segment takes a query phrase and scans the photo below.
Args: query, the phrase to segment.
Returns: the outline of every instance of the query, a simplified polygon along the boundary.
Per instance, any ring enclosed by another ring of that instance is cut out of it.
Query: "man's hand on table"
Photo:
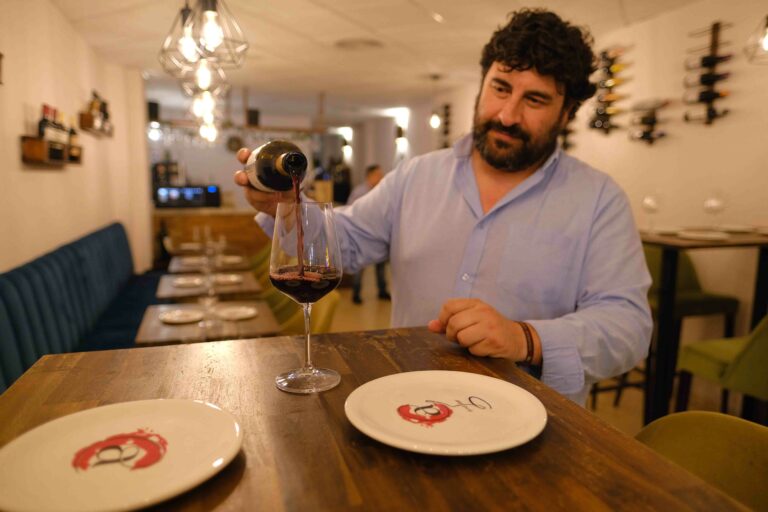
[[[266,213],[274,218],[276,214],[277,202],[294,200],[292,191],[281,193],[268,193],[260,191],[251,186],[247,176],[244,170],[237,170],[234,175],[234,182],[243,188],[247,200],[257,211]],[[242,148],[237,152],[237,158],[242,164],[246,163],[251,153],[250,149]]]
[[[445,333],[448,339],[466,348],[475,356],[506,358],[515,361],[524,361],[527,354],[526,339],[521,325],[517,322],[506,318],[491,306],[478,299],[459,298],[446,301],[443,305],[437,319],[428,322],[429,330],[436,333]],[[540,340],[532,328],[534,343],[534,364],[541,364]]]

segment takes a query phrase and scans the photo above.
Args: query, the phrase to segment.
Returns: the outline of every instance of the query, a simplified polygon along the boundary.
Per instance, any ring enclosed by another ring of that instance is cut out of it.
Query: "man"
[[[366,169],[366,176],[365,181],[357,185],[352,191],[347,201],[347,205],[351,205],[355,201],[360,198],[371,190],[380,182],[384,175],[381,167],[377,164],[371,164]],[[379,299],[388,300],[392,300],[387,288],[385,273],[386,262],[382,261],[375,264],[376,279]],[[362,304],[361,291],[362,277],[363,269],[354,274],[353,289],[353,297],[352,299],[355,304]]]
[[[611,178],[558,150],[557,133],[596,89],[588,80],[595,67],[589,36],[546,10],[524,10],[514,14],[507,25],[496,31],[482,52],[482,86],[476,102],[472,135],[460,139],[454,147],[414,158],[387,175],[375,189],[336,216],[345,269],[355,271],[372,262],[389,258],[393,283],[392,326],[424,325],[461,345],[477,356],[503,357],[521,363],[542,381],[582,405],[593,382],[627,371],[647,354],[652,324],[646,295],[650,280],[627,198]],[[257,209],[274,212],[274,198],[247,188],[246,196]],[[263,213],[256,217],[269,233],[269,217]],[[246,176],[236,173],[236,183],[247,186]],[[249,152],[241,149],[241,162]]]

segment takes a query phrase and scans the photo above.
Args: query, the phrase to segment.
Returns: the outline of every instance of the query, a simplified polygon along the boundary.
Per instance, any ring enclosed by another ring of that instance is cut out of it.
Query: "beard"
[[[498,170],[511,173],[523,171],[529,169],[536,164],[545,160],[553,153],[557,145],[557,140],[560,130],[559,123],[555,123],[542,138],[534,138],[518,124],[506,126],[495,120],[479,121],[476,115],[473,125],[473,141],[474,147],[488,164]],[[521,145],[517,148],[507,141],[497,139],[489,140],[488,133],[492,130],[501,132],[519,140]]]

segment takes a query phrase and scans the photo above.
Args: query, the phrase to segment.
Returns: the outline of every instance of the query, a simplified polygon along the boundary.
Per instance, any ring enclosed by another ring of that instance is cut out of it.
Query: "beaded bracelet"
[[[529,365],[532,364],[533,359],[534,355],[534,344],[530,326],[525,322],[518,322],[522,328],[526,339],[527,350],[527,354],[524,363]]]

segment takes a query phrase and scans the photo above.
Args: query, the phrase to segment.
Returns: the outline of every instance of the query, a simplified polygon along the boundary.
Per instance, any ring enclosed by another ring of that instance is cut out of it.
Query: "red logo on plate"
[[[148,430],[140,429],[135,432],[130,433],[113,435],[103,440],[95,442],[79,450],[75,455],[72,461],[72,465],[75,469],[85,471],[93,467],[101,465],[117,463],[132,470],[149,467],[160,461],[166,452],[168,443],[163,437]]]
[[[429,405],[417,407],[412,405],[407,404],[399,406],[397,410],[399,415],[404,419],[410,422],[430,427],[437,423],[447,420],[452,414],[452,410],[444,404],[440,403],[434,403]]]
[[[453,408],[461,408],[461,411],[465,411],[470,413],[480,410],[489,410],[493,409],[492,405],[487,401],[477,396],[468,396],[467,401],[455,400],[455,404],[449,404],[442,402],[431,400],[426,400],[427,405],[417,406],[409,404],[402,405],[397,408],[397,412],[403,419],[412,423],[428,427],[432,427],[434,424],[443,422],[453,415]]]

